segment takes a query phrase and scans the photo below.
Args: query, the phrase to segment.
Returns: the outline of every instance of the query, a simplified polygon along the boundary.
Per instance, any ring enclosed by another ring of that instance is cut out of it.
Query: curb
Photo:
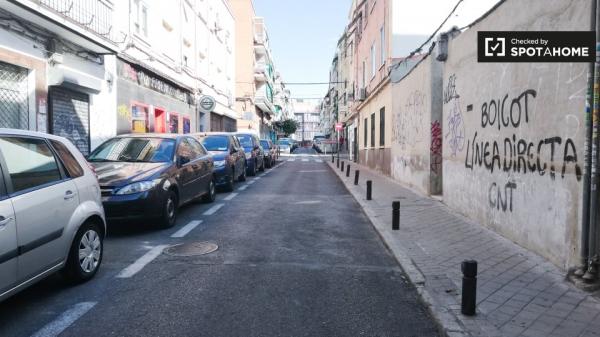
[[[449,337],[458,337],[471,336],[471,334],[465,330],[459,322],[459,318],[454,315],[446,309],[440,306],[425,286],[425,277],[402,247],[396,244],[390,233],[382,230],[385,226],[380,222],[372,211],[367,206],[364,200],[354,191],[349,187],[329,161],[325,161],[327,165],[339,179],[342,184],[358,203],[385,245],[397,261],[410,281],[416,289],[422,301],[438,326],[443,335]]]

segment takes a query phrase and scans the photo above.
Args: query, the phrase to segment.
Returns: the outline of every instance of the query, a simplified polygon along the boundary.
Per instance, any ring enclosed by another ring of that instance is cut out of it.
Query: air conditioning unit
[[[359,91],[358,99],[359,101],[363,101],[366,100],[367,96],[367,92],[366,88],[360,88]]]
[[[352,93],[347,93],[347,100],[350,101],[354,101],[354,92],[350,92]]]

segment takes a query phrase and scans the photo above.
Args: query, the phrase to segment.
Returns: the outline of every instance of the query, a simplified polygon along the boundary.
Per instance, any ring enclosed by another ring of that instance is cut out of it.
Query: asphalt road
[[[105,254],[102,268],[94,280],[79,286],[67,286],[59,276],[53,276],[0,304],[0,337],[23,336],[218,336],[438,336],[435,325],[418,300],[415,289],[407,283],[400,268],[384,246],[358,205],[318,156],[302,154],[283,158],[282,165],[237,185],[234,194],[220,194],[215,204],[193,204],[182,209],[176,227],[168,230],[157,230],[140,224],[110,228],[111,234],[105,242]],[[219,246],[218,251],[202,256],[176,257],[161,252],[166,245],[211,241]],[[184,237],[170,237],[177,232]]]

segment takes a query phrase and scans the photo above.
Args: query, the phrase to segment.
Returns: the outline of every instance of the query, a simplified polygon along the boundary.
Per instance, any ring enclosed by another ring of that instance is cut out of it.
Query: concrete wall
[[[401,81],[392,85],[392,96],[393,96],[391,125],[392,129],[391,140],[392,144],[391,157],[391,176],[401,182],[419,190],[426,194],[440,194],[442,187],[442,155],[441,94],[442,79],[441,66],[433,54],[424,59]]]
[[[590,30],[590,1],[574,0],[529,0],[525,11],[521,0],[508,0],[487,17],[450,42],[448,59],[444,67],[443,112],[443,178],[444,201],[452,208],[491,228],[519,244],[544,256],[559,266],[570,267],[576,263],[580,233],[579,227],[582,184],[580,176],[584,165],[585,104],[587,64],[549,63],[477,63],[477,31],[509,30],[524,31]]]

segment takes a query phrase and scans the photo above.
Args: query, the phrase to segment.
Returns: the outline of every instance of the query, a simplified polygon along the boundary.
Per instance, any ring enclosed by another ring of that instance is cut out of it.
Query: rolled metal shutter
[[[89,154],[90,148],[89,119],[89,96],[86,94],[60,87],[52,87],[49,93],[49,98],[51,109],[51,125],[53,134],[67,138],[85,155]]]

